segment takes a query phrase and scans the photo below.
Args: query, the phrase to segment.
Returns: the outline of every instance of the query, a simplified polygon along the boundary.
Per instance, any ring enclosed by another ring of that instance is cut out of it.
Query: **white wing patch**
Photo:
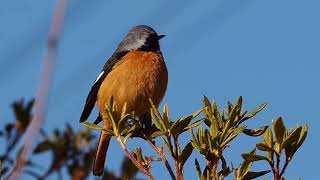
[[[97,82],[101,77],[104,73],[104,71],[102,71],[94,82]]]

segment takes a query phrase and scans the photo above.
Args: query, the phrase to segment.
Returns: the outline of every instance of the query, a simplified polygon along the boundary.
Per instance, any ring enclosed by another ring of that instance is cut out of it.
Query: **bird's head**
[[[139,50],[144,51],[152,51],[157,52],[155,51],[160,51],[159,40],[165,36],[166,35],[158,35],[154,29],[146,25],[140,25],[133,27],[128,33],[124,39],[119,45],[117,49],[118,52],[125,51]]]

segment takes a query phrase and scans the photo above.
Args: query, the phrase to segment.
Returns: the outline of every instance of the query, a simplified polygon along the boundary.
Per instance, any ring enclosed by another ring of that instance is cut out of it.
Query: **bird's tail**
[[[93,166],[93,175],[96,176],[100,176],[103,174],[104,170],[104,166],[106,158],[106,156],[108,149],[111,137],[103,131],[101,131],[100,137],[95,159]],[[111,129],[110,122],[110,121],[107,121],[107,123],[105,121],[105,128]],[[107,124],[108,124],[107,128],[106,125]]]

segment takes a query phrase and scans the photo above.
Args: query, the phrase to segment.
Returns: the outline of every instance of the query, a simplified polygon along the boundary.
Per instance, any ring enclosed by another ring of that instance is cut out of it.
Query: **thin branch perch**
[[[151,146],[157,153],[160,157],[164,163],[166,167],[169,172],[172,179],[175,180],[176,180],[176,178],[171,166],[170,165],[167,159],[165,154],[164,153],[162,148],[157,146],[148,138],[147,137],[147,141]]]
[[[132,155],[129,151],[126,146],[123,142],[121,138],[121,136],[119,140],[117,137],[117,139],[119,142],[122,148],[125,152],[126,156],[130,159],[141,172],[148,176],[150,180],[154,180],[154,178],[151,173],[138,162]]]

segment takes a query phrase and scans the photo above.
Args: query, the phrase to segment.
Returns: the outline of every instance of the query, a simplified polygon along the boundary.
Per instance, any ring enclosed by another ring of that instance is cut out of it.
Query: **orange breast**
[[[127,112],[135,111],[136,116],[140,116],[150,110],[150,106],[148,98],[152,99],[156,106],[159,105],[165,93],[168,80],[168,74],[166,66],[162,56],[151,52],[133,51],[124,56],[122,61],[118,62],[113,69],[107,76],[101,85],[98,94],[97,101],[101,114],[105,115],[105,104],[112,95],[119,110],[127,102]]]

